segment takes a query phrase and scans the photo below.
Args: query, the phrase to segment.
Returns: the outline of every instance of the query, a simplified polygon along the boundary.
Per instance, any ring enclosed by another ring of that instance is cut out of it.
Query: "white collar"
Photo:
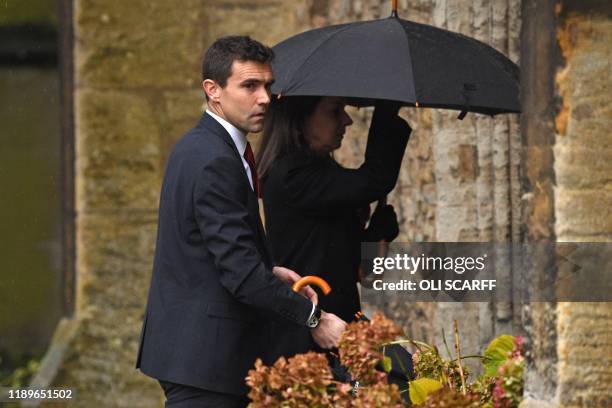
[[[242,158],[244,156],[247,145],[247,141],[246,134],[242,131],[227,121],[211,111],[212,110],[207,109],[206,112],[224,127],[229,134],[237,148],[238,151]]]

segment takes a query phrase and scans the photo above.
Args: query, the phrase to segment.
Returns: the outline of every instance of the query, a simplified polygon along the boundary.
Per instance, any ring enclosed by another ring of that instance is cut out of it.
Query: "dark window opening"
[[[70,27],[71,2],[63,0],[57,3],[41,0],[8,0],[3,2],[0,22],[0,279],[0,385],[25,385],[48,347],[56,325],[62,316],[71,315],[73,311],[74,262],[73,171],[71,36],[62,23]]]

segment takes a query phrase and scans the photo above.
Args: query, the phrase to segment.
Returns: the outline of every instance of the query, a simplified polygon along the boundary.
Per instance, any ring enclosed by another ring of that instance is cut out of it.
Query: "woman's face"
[[[346,105],[344,98],[338,97],[322,97],[314,111],[306,120],[304,128],[304,136],[310,148],[314,151],[322,155],[327,154],[339,148],[347,126],[351,125],[353,121],[344,109]]]

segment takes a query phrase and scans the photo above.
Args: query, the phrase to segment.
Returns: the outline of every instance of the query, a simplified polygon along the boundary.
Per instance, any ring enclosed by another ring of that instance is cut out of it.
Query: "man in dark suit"
[[[279,319],[310,328],[314,341],[324,348],[335,347],[346,324],[335,315],[322,312],[315,306],[317,294],[309,287],[301,295],[292,292],[289,285],[299,278],[298,274],[286,268],[272,266],[260,218],[257,197],[259,186],[252,150],[246,139],[247,132],[260,132],[270,98],[270,86],[273,80],[270,64],[273,55],[270,49],[247,37],[225,37],[216,41],[207,51],[203,63],[203,85],[209,108],[195,128],[178,141],[169,157],[161,193],[157,244],[151,284],[136,366],[144,373],[159,380],[165,393],[167,407],[239,407],[247,405],[245,377],[257,357],[263,357],[272,341],[267,323]]]

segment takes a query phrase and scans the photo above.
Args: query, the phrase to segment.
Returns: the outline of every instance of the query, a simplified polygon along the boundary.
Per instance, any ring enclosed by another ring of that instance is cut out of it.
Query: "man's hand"
[[[277,278],[288,285],[291,286],[302,277],[294,271],[290,269],[284,267],[278,266],[274,266],[272,271]],[[309,286],[304,286],[298,293],[308,299],[314,304],[318,304],[318,297],[316,292]]]
[[[346,328],[347,323],[334,314],[321,311],[321,317],[318,326],[311,330],[311,334],[316,344],[325,349],[330,349],[338,347],[339,341],[342,334]]]

